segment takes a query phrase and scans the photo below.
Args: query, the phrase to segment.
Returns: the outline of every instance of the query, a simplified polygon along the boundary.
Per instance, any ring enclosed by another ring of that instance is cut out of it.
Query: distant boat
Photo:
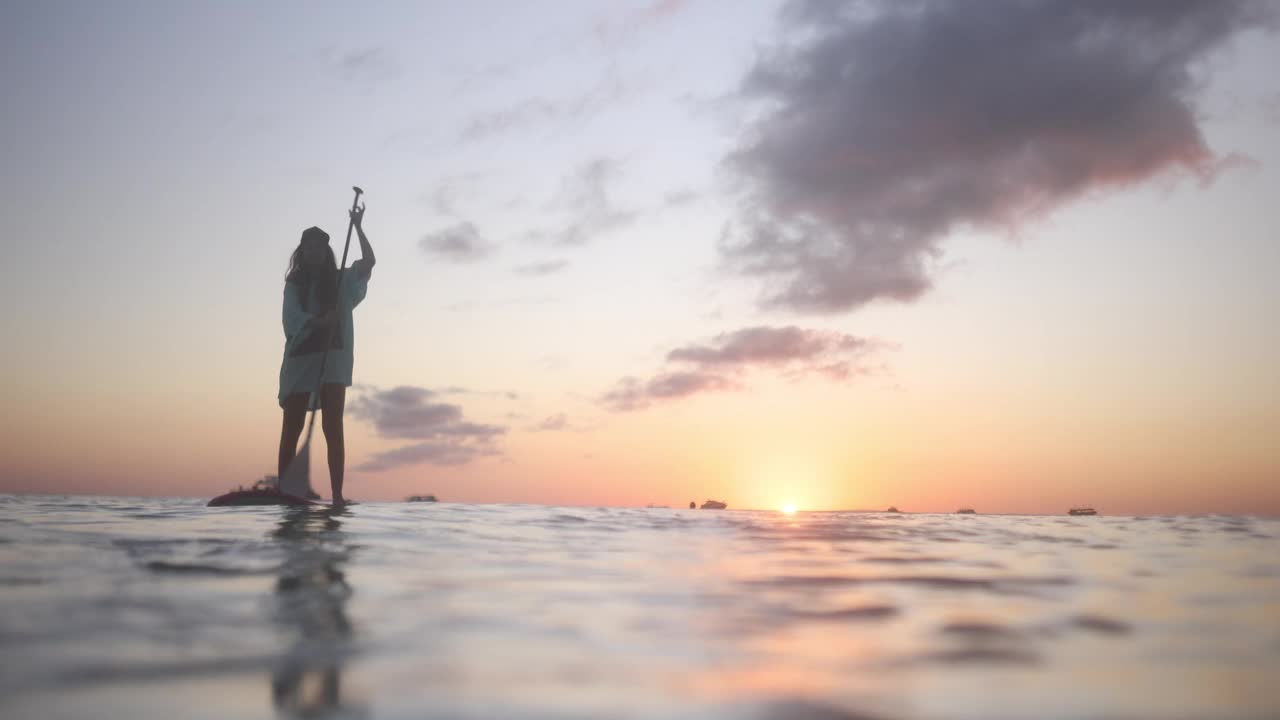
[[[666,505],[649,503],[644,507],[652,509],[669,509],[670,506]]]
[[[1076,516],[1092,516],[1097,514],[1097,512],[1094,508],[1088,507],[1078,507],[1069,509],[1069,515]]]
[[[898,513],[900,512],[896,506],[890,506],[886,511],[886,512],[891,513]]]
[[[956,514],[976,514],[976,511],[972,508],[961,508],[956,511]]]
[[[707,499],[700,507],[700,509],[727,509],[727,504],[723,502]]]
[[[411,495],[405,498],[405,502],[437,502],[436,496],[432,494],[426,494],[424,495]]]

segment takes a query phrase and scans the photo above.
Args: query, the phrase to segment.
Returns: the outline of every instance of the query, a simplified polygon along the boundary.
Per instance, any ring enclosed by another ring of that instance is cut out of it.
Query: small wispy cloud
[[[691,0],[655,0],[637,8],[625,9],[597,19],[593,28],[597,41],[607,46],[617,46],[658,25],[669,20],[692,4]]]
[[[320,50],[320,56],[323,62],[334,68],[345,77],[352,80],[378,80],[399,75],[400,64],[394,52],[388,48],[372,47],[353,49],[339,49],[335,47],[327,47]]]
[[[878,355],[893,346],[885,342],[841,333],[794,327],[761,327],[744,328],[715,336],[708,341],[675,348],[666,354],[667,368],[650,379],[625,378],[599,399],[603,406],[614,411],[639,410],[656,403],[706,393],[741,389],[745,387],[745,376],[752,371],[768,369],[792,380],[815,376],[838,382],[881,371]]]
[[[548,417],[530,427],[529,430],[536,432],[559,431],[567,429],[568,425],[568,420],[567,415],[563,413],[559,413]]]
[[[467,388],[459,386],[449,386],[434,390],[438,395],[447,396],[457,395],[476,396],[497,397],[514,401],[521,399],[519,393],[509,390],[484,390]]]
[[[458,465],[483,457],[502,455],[493,442],[507,430],[503,426],[474,422],[466,419],[459,405],[437,401],[438,393],[421,387],[403,386],[382,390],[372,386],[361,386],[361,392],[347,404],[347,413],[354,418],[371,423],[378,436],[386,438],[418,440],[413,444],[378,453],[353,469],[361,471],[380,471],[399,466],[426,462],[439,465]]]
[[[452,303],[444,307],[445,311],[454,312],[494,311],[507,310],[514,308],[529,308],[554,304],[561,302],[560,298],[549,296],[522,296],[499,299],[480,301],[463,301]]]
[[[438,466],[457,466],[488,457],[496,457],[502,455],[499,451],[491,447],[427,441],[375,453],[369,458],[352,469],[361,472],[380,472],[400,467],[426,463]]]
[[[463,222],[426,234],[419,241],[419,246],[423,251],[442,259],[457,263],[470,263],[484,259],[494,252],[495,246],[483,239],[475,225],[469,222]]]
[[[546,261],[523,264],[515,267],[513,271],[517,274],[536,277],[540,276],[544,276],[556,273],[568,267],[569,263],[566,259],[557,259]]]
[[[566,413],[558,413],[547,417],[525,428],[530,432],[574,432],[578,433],[590,431],[591,426],[572,422]]]
[[[473,142],[489,141],[498,136],[539,127],[568,128],[578,126],[593,116],[612,107],[626,98],[630,90],[611,67],[595,85],[578,95],[560,99],[541,97],[526,98],[508,106],[479,113],[470,118],[460,132],[459,137],[462,141]]]
[[[675,208],[687,206],[697,202],[700,198],[700,194],[691,190],[677,190],[666,193],[663,197],[661,205],[665,208]]]
[[[629,225],[637,219],[638,212],[619,209],[611,200],[608,187],[621,173],[622,163],[616,159],[601,157],[589,161],[564,179],[559,193],[551,207],[563,209],[569,216],[568,221],[557,230],[532,231],[528,236],[531,240],[561,247],[582,246],[613,230]]]
[[[640,410],[659,402],[684,398],[703,393],[738,389],[740,385],[717,373],[683,371],[661,373],[647,380],[627,377],[619,381],[615,387],[600,397],[600,404],[607,409],[618,412]]]
[[[439,179],[426,192],[423,198],[430,209],[439,216],[457,219],[463,213],[458,206],[471,204],[474,200],[485,195],[483,188],[485,181],[492,179],[492,174],[485,172],[469,172],[450,175]]]
[[[805,329],[793,326],[781,327],[751,327],[718,335],[709,342],[689,345],[671,350],[667,356],[667,361],[688,363],[703,369],[754,367],[788,368],[799,373],[815,371],[840,363],[848,363],[885,347],[882,342],[840,333]]]

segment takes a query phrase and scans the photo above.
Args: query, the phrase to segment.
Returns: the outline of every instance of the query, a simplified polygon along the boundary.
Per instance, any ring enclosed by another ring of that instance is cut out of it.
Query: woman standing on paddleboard
[[[358,233],[362,257],[345,270],[339,271],[327,233],[317,227],[307,228],[291,256],[284,289],[283,322],[286,344],[281,368],[278,399],[283,412],[277,477],[284,478],[286,469],[293,460],[311,398],[319,385],[318,399],[327,446],[333,504],[339,505],[345,502],[342,492],[345,457],[343,422],[346,388],[352,384],[354,331],[352,310],[364,299],[376,256],[362,227],[364,205],[349,210],[352,225]]]

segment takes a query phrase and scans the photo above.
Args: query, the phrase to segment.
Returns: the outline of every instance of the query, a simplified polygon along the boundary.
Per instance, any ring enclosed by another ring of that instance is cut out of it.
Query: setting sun
[[[792,503],[785,503],[781,508],[781,512],[785,514],[795,514],[797,507]]]

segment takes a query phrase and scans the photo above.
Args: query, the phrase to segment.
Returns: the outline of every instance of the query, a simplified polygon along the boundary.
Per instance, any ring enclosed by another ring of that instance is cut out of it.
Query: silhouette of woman
[[[278,398],[283,414],[278,463],[278,477],[283,478],[287,467],[294,458],[312,393],[319,387],[318,399],[327,446],[333,504],[340,505],[345,502],[342,492],[345,457],[343,422],[346,388],[352,384],[354,333],[352,311],[365,297],[375,257],[362,226],[364,209],[362,205],[348,212],[360,242],[362,258],[353,262],[350,268],[339,272],[327,233],[316,226],[306,229],[291,256],[284,289],[283,323],[286,340],[281,370]],[[327,342],[328,357],[324,360]],[[322,363],[324,378],[320,378]]]

